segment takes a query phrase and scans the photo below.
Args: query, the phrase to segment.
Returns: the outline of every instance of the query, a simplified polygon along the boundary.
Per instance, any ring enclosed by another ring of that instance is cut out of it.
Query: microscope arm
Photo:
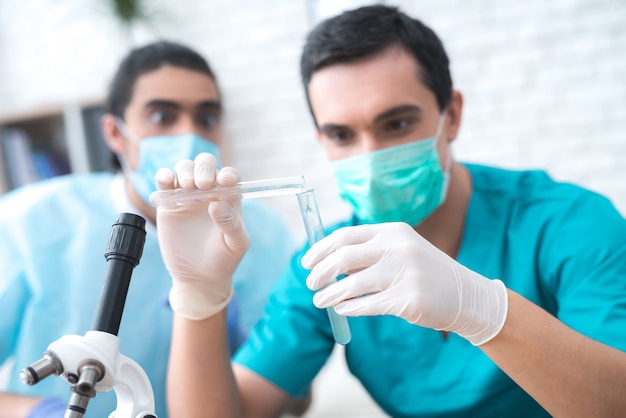
[[[142,368],[133,360],[123,355],[118,355],[117,370],[114,388],[117,400],[117,406],[116,411],[110,414],[108,418],[123,418],[127,417],[140,418],[157,417],[154,414],[154,398],[150,381]]]

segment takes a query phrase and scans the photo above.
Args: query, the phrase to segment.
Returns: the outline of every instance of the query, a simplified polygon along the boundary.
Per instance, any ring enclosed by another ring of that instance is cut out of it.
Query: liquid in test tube
[[[316,242],[322,239],[325,235],[317,205],[313,188],[297,194],[298,201],[305,227],[308,241],[311,246]],[[329,307],[327,310],[335,341],[339,344],[346,345],[351,339],[351,332],[348,323],[347,318],[336,313],[333,307]]]

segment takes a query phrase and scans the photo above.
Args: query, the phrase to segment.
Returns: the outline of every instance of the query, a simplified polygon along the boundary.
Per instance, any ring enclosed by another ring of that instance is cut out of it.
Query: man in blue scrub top
[[[271,296],[264,316],[230,365],[225,342],[225,298],[215,300],[202,317],[191,320],[182,310],[175,312],[168,395],[171,417],[276,417],[305,392],[330,355],[335,343],[324,308],[331,307],[349,318],[352,337],[345,350],[349,368],[376,401],[392,417],[455,417],[626,416],[626,222],[606,198],[571,184],[557,183],[540,171],[512,171],[456,162],[450,150],[460,126],[464,98],[452,86],[448,59],[439,38],[429,28],[392,7],[371,6],[344,13],[318,25],[308,36],[301,60],[301,73],[318,136],[331,162],[340,192],[354,209],[354,218],[334,227],[324,239],[295,256]],[[232,273],[248,244],[237,199],[209,205],[209,213],[157,211],[164,260],[173,273],[173,289],[196,283],[213,288],[215,294],[228,295]],[[176,172],[179,182],[206,188],[237,182],[237,170],[228,167],[218,171],[214,164],[199,159]],[[202,229],[208,257],[219,252],[220,259],[204,259],[204,269],[195,268],[197,255],[186,245],[184,227]],[[166,170],[157,173],[159,188],[174,188],[173,173]],[[208,275],[203,272],[219,261],[220,269]],[[183,296],[177,305],[194,301]]]
[[[166,302],[172,280],[162,260],[155,230],[156,210],[147,202],[151,191],[156,190],[154,179],[156,168],[163,166],[173,167],[178,160],[204,153],[217,162],[226,139],[223,133],[221,97],[214,74],[205,59],[187,47],[176,43],[160,41],[133,50],[122,62],[112,82],[102,122],[102,130],[108,145],[120,161],[123,169],[118,174],[104,173],[66,176],[28,186],[4,196],[0,202],[0,365],[12,357],[13,364],[6,393],[0,394],[0,417],[63,418],[70,394],[68,382],[59,377],[50,377],[30,388],[20,381],[19,372],[41,357],[49,344],[67,334],[83,335],[89,331],[107,266],[104,253],[112,226],[121,212],[138,213],[148,220],[146,241],[141,262],[134,270],[119,331],[120,353],[138,362],[146,372],[153,387],[157,414],[161,418],[167,417],[165,387],[173,313]],[[229,332],[232,350],[262,314],[270,288],[293,252],[290,232],[278,215],[258,201],[246,201],[243,207],[251,240],[250,250],[239,265],[233,279],[237,305],[231,302]],[[117,401],[114,391],[99,394],[89,402],[86,417],[103,418],[115,410]],[[273,246],[278,235],[285,246]]]

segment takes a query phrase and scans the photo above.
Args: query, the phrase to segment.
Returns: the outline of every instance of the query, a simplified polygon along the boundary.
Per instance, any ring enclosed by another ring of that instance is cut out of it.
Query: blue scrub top
[[[606,198],[571,184],[556,183],[541,171],[508,171],[468,164],[473,186],[458,262],[489,278],[499,278],[510,288],[542,307],[572,328],[592,338],[622,350],[626,350],[626,222]],[[469,416],[492,417],[531,417],[550,416],[538,404],[495,365],[481,350],[453,333],[445,341],[440,332],[413,325],[393,316],[349,317],[352,339],[345,351],[348,367],[379,405],[392,417],[448,417]],[[257,324],[250,338],[235,356],[235,361],[263,376],[293,396],[304,393],[331,353],[334,343],[326,312],[312,305],[313,293],[304,285],[308,272],[299,265],[305,250],[296,255],[271,296],[263,321]],[[358,223],[356,218],[329,230]]]
[[[104,254],[112,226],[121,212],[136,212],[130,205],[123,191],[122,178],[107,173],[86,175],[71,175],[37,183],[7,194],[0,201],[0,364],[12,358],[14,363],[6,391],[28,395],[69,399],[69,384],[60,377],[51,376],[30,388],[19,380],[19,371],[41,358],[48,345],[64,335],[83,335],[90,330],[107,265]],[[120,353],[137,362],[147,374],[153,387],[157,416],[167,418],[165,393],[166,375],[171,335],[172,313],[165,300],[171,286],[171,279],[162,261],[154,227],[148,223],[146,241],[140,263],[133,271],[119,332]],[[293,253],[291,233],[276,213],[256,201],[244,200],[242,204],[246,227],[251,238],[250,248],[236,271],[233,281],[236,294],[238,325],[245,334],[262,314],[270,289]],[[113,391],[98,394],[88,403],[86,418],[107,417],[116,407],[117,401]],[[280,237],[280,245],[276,245],[276,237]]]

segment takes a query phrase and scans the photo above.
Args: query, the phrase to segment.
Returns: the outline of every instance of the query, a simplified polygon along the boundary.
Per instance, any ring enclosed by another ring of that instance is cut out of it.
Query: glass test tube
[[[297,194],[298,201],[305,226],[308,241],[311,246],[316,242],[322,239],[325,235],[313,189],[310,189]],[[351,334],[347,318],[336,313],[333,307],[328,307],[327,311],[335,340],[338,344],[345,345],[351,340]]]
[[[188,205],[218,200],[225,196],[236,194],[241,194],[243,198],[249,198],[264,197],[288,194],[294,194],[304,191],[304,183],[305,181],[303,176],[290,177],[240,182],[235,186],[231,187],[216,187],[210,190],[188,189],[176,189],[157,191],[152,193],[149,198],[150,202],[154,207],[180,205]]]

